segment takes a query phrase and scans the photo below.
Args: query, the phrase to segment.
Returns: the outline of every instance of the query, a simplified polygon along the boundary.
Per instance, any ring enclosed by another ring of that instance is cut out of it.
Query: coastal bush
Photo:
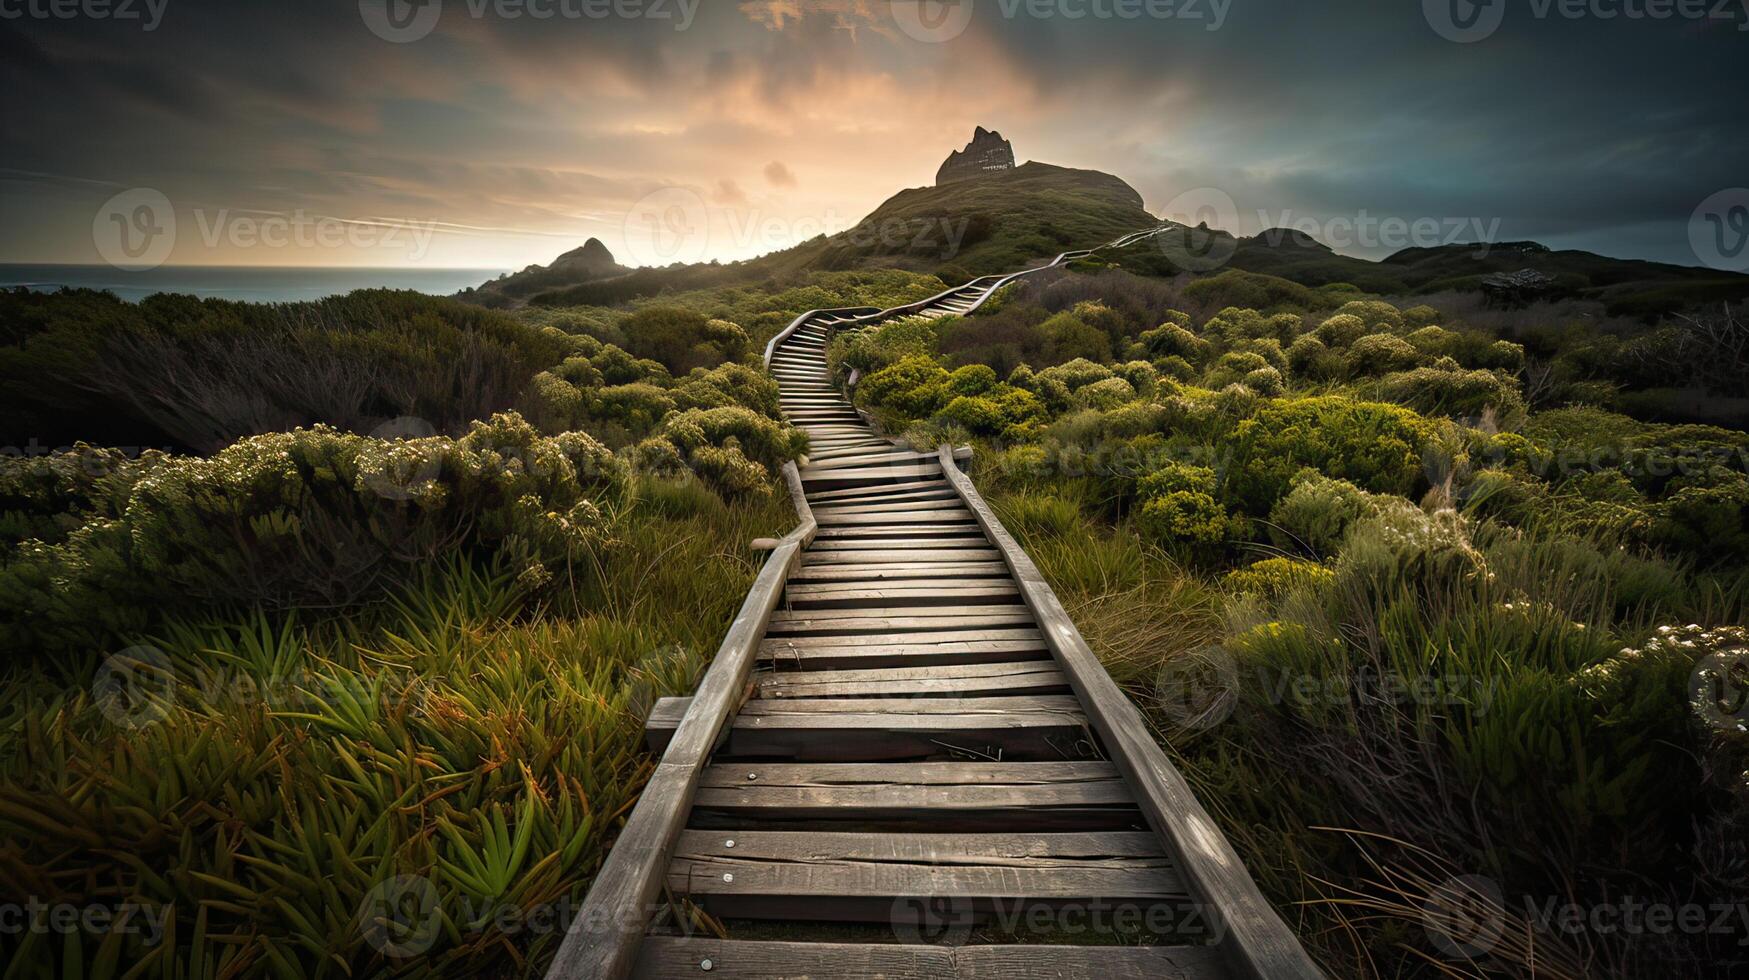
[[[0,607],[6,617],[0,641],[9,657],[93,649],[107,636],[142,633],[163,616],[186,610],[348,606],[412,581],[428,563],[454,555],[497,564],[530,588],[545,585],[555,567],[579,558],[601,542],[611,512],[624,503],[626,468],[602,445],[581,432],[545,438],[514,413],[475,424],[465,436],[386,441],[320,428],[250,437],[209,458],[156,460],[130,471],[125,505],[114,498],[62,518],[73,527],[53,540],[22,539],[0,573]],[[0,473],[31,463],[0,460]]]

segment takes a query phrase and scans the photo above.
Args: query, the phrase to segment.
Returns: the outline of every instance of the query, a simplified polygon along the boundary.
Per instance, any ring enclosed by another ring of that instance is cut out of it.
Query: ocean
[[[0,265],[0,287],[23,286],[44,292],[72,286],[110,291],[132,303],[156,293],[192,294],[199,297],[264,303],[314,300],[367,288],[403,289],[444,296],[495,278],[507,270],[495,269],[334,268],[166,266],[144,272],[125,272],[103,265]]]

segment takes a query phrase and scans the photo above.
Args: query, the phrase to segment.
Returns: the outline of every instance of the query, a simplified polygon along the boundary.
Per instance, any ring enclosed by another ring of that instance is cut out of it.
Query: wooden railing
[[[611,980],[630,973],[661,888],[676,838],[686,819],[702,771],[741,700],[754,665],[758,644],[803,549],[812,541],[818,530],[795,463],[785,463],[783,473],[800,522],[772,549],[694,695],[690,705],[639,798],[550,967],[547,977]]]
[[[1153,736],[1151,727],[1131,700],[1120,690],[1085,641],[1034,562],[1005,529],[955,460],[969,453],[944,445],[937,451],[943,473],[1001,555],[1052,652],[1110,758],[1124,776],[1146,820],[1177,860],[1177,867],[1210,919],[1227,965],[1235,975],[1263,980],[1310,980],[1324,976],[1262,894],[1225,837]]]

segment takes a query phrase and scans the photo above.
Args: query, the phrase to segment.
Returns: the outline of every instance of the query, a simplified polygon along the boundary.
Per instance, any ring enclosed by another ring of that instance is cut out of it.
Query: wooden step
[[[838,761],[877,761],[913,758],[952,757],[1016,761],[1074,759],[1091,753],[1085,717],[1074,696],[1042,695],[977,698],[841,698],[754,700],[746,702],[730,724],[725,751],[732,755],[770,759]],[[646,740],[653,752],[663,752],[690,704],[690,698],[664,698],[658,701],[646,722]]]
[[[1069,694],[1066,678],[1053,661],[1043,659],[1010,663],[995,663],[823,671],[767,672],[755,678],[755,698],[892,696],[897,697],[976,697],[1015,694]]]
[[[697,980],[702,976],[731,980],[783,978],[826,978],[842,980],[1063,980],[1091,976],[1104,980],[1221,980],[1228,976],[1215,947],[1200,946],[978,945],[967,946],[751,941],[651,936],[645,939],[633,975],[640,980]],[[702,963],[711,964],[708,974],[701,974]]]

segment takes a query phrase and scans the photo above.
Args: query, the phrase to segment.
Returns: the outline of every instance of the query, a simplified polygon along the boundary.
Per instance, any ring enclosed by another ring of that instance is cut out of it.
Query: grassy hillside
[[[1617,259],[1577,250],[1552,250],[1533,242],[1498,243],[1485,247],[1473,244],[1406,249],[1377,262],[1343,255],[1301,234],[1277,230],[1239,239],[1223,231],[1188,230],[1136,245],[1111,257],[1111,261],[1138,274],[1157,275],[1234,269],[1271,275],[1314,287],[1344,282],[1379,295],[1406,295],[1479,290],[1484,276],[1530,268],[1554,279],[1557,285],[1550,297],[1594,300],[1604,303],[1612,315],[1650,316],[1708,303],[1735,302],[1749,297],[1749,276],[1638,260]]]
[[[1143,209],[1141,196],[1125,182],[1109,174],[1032,162],[1012,170],[935,187],[913,188],[898,192],[850,230],[745,262],[639,269],[626,275],[543,289],[527,298],[535,306],[611,305],[667,292],[728,287],[776,277],[780,281],[815,272],[894,268],[935,274],[952,283],[982,275],[1008,272],[1071,249],[1089,247],[1155,224],[1158,220]]]

